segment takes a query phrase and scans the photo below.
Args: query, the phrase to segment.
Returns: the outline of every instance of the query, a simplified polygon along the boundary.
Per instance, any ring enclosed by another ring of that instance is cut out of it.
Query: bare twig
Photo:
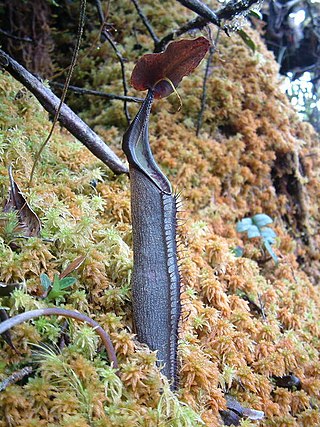
[[[27,37],[20,37],[13,35],[13,34],[2,29],[0,29],[0,34],[4,35],[5,37],[10,38],[14,40],[28,43],[32,43],[34,42],[31,38]]]
[[[129,173],[127,168],[113,151],[106,145],[96,133],[86,124],[65,104],[63,103],[59,117],[59,122],[73,135],[81,142],[98,158],[114,172],[118,174],[123,173]],[[26,87],[39,101],[44,108],[51,114],[55,114],[60,102],[59,98],[54,95],[51,90],[46,87],[34,76],[2,50],[0,50],[0,65],[8,71],[12,76]]]
[[[259,0],[231,0],[214,14],[217,16],[219,23],[222,19],[227,20],[231,20],[236,16],[249,9],[253,4],[258,3]],[[190,21],[179,28],[168,34],[160,40],[156,47],[155,52],[163,51],[167,44],[175,38],[192,30],[197,29],[201,29],[208,24],[211,20],[201,17],[199,17]],[[217,22],[216,25],[220,25]]]
[[[110,362],[112,362],[114,368],[118,369],[118,364],[117,359],[114,348],[111,341],[109,336],[105,330],[95,321],[89,317],[83,314],[76,311],[53,307],[51,308],[45,308],[34,310],[28,311],[24,313],[19,314],[1,323],[0,324],[0,334],[2,334],[10,329],[15,326],[25,322],[26,321],[37,318],[43,316],[60,316],[70,318],[77,320],[81,322],[88,323],[95,331],[99,336],[105,347],[107,351]]]
[[[20,370],[12,373],[11,375],[0,382],[0,392],[5,390],[7,387],[21,380],[26,376],[32,373],[32,369],[33,370],[31,366],[26,366]]]
[[[96,0],[95,3],[96,5],[99,18],[99,22],[101,23],[102,26],[105,22],[105,18],[102,6],[100,0]]]
[[[144,101],[144,99],[142,98],[127,96],[112,94],[108,93],[79,87],[70,85],[67,90],[84,95],[91,95],[100,97],[112,100],[120,100],[130,102],[140,103]],[[52,81],[49,82],[50,86],[54,86],[62,88],[64,84],[56,82],[51,82]]]
[[[101,41],[107,40],[110,45],[114,51],[119,61],[121,69],[122,76],[123,90],[124,96],[127,96],[128,92],[128,88],[126,79],[125,70],[125,65],[123,57],[121,53],[118,49],[114,41],[109,33],[105,27],[106,22],[101,5],[100,0],[95,0],[98,12],[99,20],[102,27],[101,36]],[[129,125],[131,119],[129,113],[127,105],[127,101],[124,101],[124,109],[125,115]]]
[[[127,81],[126,81],[124,61],[122,55],[118,49],[115,43],[109,34],[106,30],[102,30],[102,34],[112,47],[120,63],[121,70],[122,76],[123,90],[124,96],[127,96],[128,92]],[[127,101],[124,101],[124,110],[125,114],[128,124],[130,124],[130,120],[131,120],[128,109],[127,105]]]
[[[142,10],[137,0],[131,0],[135,7],[142,21],[153,40],[156,47],[160,40],[155,33],[148,19]]]
[[[207,90],[207,83],[210,71],[211,63],[212,63],[212,59],[217,48],[218,43],[221,30],[221,28],[218,28],[217,34],[214,42],[212,46],[210,47],[209,54],[206,65],[205,73],[203,81],[203,87],[201,99],[201,108],[198,117],[196,133],[197,136],[199,136],[202,124],[204,111],[205,111],[206,102]]]

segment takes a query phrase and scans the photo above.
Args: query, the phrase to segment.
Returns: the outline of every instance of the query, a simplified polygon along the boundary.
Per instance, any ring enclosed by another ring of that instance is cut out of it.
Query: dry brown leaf
[[[31,208],[22,194],[21,190],[17,184],[14,180],[12,172],[12,168],[10,165],[8,171],[9,172],[10,186],[9,198],[6,203],[4,208],[4,212],[14,211],[13,210],[17,211],[18,215],[19,222],[23,229],[23,234],[27,237],[36,237],[40,235],[41,228],[41,224],[39,218]]]
[[[67,276],[75,270],[81,266],[84,261],[86,257],[87,256],[79,256],[79,257],[69,264],[68,265],[64,271],[60,273],[59,279],[62,279]]]

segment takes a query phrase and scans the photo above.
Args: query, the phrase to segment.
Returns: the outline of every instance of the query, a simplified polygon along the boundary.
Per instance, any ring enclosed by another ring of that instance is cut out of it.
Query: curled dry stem
[[[63,309],[54,307],[52,308],[46,308],[28,311],[15,316],[6,320],[0,324],[0,335],[7,331],[13,327],[22,323],[29,320],[43,316],[53,316],[51,315],[61,316],[74,319],[83,322],[88,323],[96,332],[99,336],[106,349],[109,359],[115,369],[118,369],[118,364],[117,359],[114,348],[111,341],[109,336],[105,330],[95,321],[89,317],[81,313],[71,310]]]

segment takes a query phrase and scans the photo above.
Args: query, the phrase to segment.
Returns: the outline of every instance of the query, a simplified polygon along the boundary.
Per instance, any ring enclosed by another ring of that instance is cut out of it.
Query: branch
[[[143,12],[137,0],[131,0],[135,7],[142,21],[153,40],[156,47],[160,40],[155,33],[149,21]]]
[[[182,5],[195,12],[200,16],[205,19],[209,22],[213,23],[218,26],[220,26],[220,21],[218,17],[215,12],[213,12],[210,8],[200,1],[198,0],[178,0]]]
[[[10,38],[14,40],[28,43],[32,43],[34,42],[31,38],[27,37],[19,37],[14,35],[9,32],[6,31],[2,29],[0,29],[0,34],[4,35],[5,37]]]
[[[173,31],[162,38],[156,46],[155,48],[155,52],[159,52],[163,51],[169,42],[182,35],[192,30],[197,29],[201,29],[207,25],[208,21],[203,18],[199,17],[188,22],[179,28]]]
[[[22,380],[25,376],[30,375],[32,372],[32,367],[30,366],[26,366],[20,370],[12,373],[11,375],[0,382],[0,392],[3,391],[9,386],[17,382]]]
[[[217,33],[216,38],[209,51],[209,57],[208,55],[206,66],[205,73],[203,81],[203,85],[201,101],[201,108],[198,117],[196,133],[196,136],[199,136],[202,124],[204,111],[205,111],[206,104],[207,90],[207,82],[209,77],[211,64],[212,63],[212,59],[217,48],[218,41],[220,36],[221,29],[219,26]]]
[[[97,8],[100,23],[102,27],[101,36],[101,40],[103,43],[106,39],[108,41],[115,53],[120,63],[121,71],[122,75],[123,91],[125,97],[128,93],[127,81],[126,81],[124,60],[121,53],[118,49],[115,43],[109,33],[105,28],[106,20],[103,13],[100,0],[95,0]],[[124,110],[125,114],[128,124],[130,124],[130,117],[129,112],[127,106],[127,101],[124,101]]]
[[[101,23],[102,26],[105,22],[105,18],[102,6],[100,0],[96,0],[95,3],[96,5],[99,18],[99,22]]]
[[[122,75],[123,89],[124,96],[127,96],[128,90],[125,74],[125,67],[123,58],[115,43],[109,34],[108,31],[104,30],[101,33],[105,40],[107,40],[113,49],[120,63],[121,71]],[[127,102],[125,100],[124,103],[124,110],[125,114],[128,124],[130,124],[130,117],[127,106]]]
[[[220,20],[224,19],[225,20],[231,20],[236,16],[246,11],[253,5],[259,2],[259,0],[231,0],[223,7],[217,11],[217,15]]]
[[[85,123],[64,103],[59,116],[59,122],[74,136],[81,142],[99,159],[117,174],[124,173],[128,173],[128,169],[119,158],[102,140],[89,126]],[[53,94],[51,90],[44,86],[40,81],[6,53],[0,49],[0,65],[8,71],[12,76],[26,87],[39,101],[46,111],[54,115],[56,112],[60,102],[59,98]]]
[[[95,321],[89,317],[83,314],[76,311],[64,309],[54,307],[52,308],[47,308],[39,309],[28,311],[24,313],[19,314],[5,321],[0,323],[0,334],[4,333],[13,327],[22,323],[29,320],[43,316],[61,316],[74,319],[84,323],[88,323],[95,331],[99,336],[105,347],[107,351],[110,362],[112,362],[115,369],[118,369],[118,364],[117,359],[114,348],[111,341],[109,336],[105,330]]]
[[[88,89],[75,86],[69,85],[67,90],[83,95],[93,95],[112,100],[122,100],[128,102],[142,103],[145,100],[142,98],[112,94],[111,94],[104,92]],[[55,86],[61,88],[65,87],[64,86],[64,85],[65,84],[51,81],[49,82],[50,86]]]
[[[215,24],[215,25],[219,26],[221,20],[232,20],[236,16],[249,9],[253,4],[258,3],[259,0],[231,0],[223,7],[216,12],[211,12],[218,18],[218,22],[214,22],[214,20],[208,19],[201,16],[194,19],[185,24],[181,27],[168,34],[160,40],[156,47],[155,52],[163,51],[167,44],[175,38],[192,30],[197,29],[201,29],[205,26],[210,22]],[[184,1],[184,3],[197,3],[198,7],[201,2],[195,1],[189,0],[191,1]]]

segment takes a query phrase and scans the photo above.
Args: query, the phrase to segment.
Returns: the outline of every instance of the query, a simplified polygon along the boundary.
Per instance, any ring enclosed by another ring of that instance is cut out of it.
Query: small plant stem
[[[212,61],[213,56],[216,51],[221,31],[221,28],[218,28],[217,34],[214,42],[212,46],[210,47],[209,54],[206,65],[205,73],[203,81],[203,87],[201,99],[201,108],[198,117],[196,133],[196,136],[199,136],[203,120],[203,116],[205,109],[206,105],[207,89],[207,83],[210,72],[210,69]]]
[[[76,40],[76,44],[74,48],[70,66],[67,75],[65,83],[63,89],[59,105],[55,113],[54,119],[49,133],[46,139],[36,154],[30,175],[29,182],[29,187],[31,186],[35,169],[36,166],[45,147],[48,143],[53,133],[55,126],[58,121],[60,112],[64,102],[70,82],[72,74],[76,65],[78,55],[80,47],[83,31],[85,19],[86,4],[86,0],[81,0],[80,5],[80,11],[78,29]]]
[[[87,323],[94,329],[101,339],[106,349],[110,362],[112,362],[114,368],[118,370],[118,364],[117,359],[114,348],[111,341],[109,336],[105,330],[95,321],[89,317],[81,313],[75,311],[69,310],[54,307],[52,308],[46,308],[28,311],[24,313],[19,314],[1,323],[0,324],[0,335],[7,331],[13,327],[22,323],[29,320],[37,318],[43,316],[61,316],[74,319],[83,322]]]
[[[158,44],[160,39],[158,38],[153,29],[148,19],[141,8],[137,0],[131,0],[135,7],[142,21],[150,35],[154,42],[155,46]]]
[[[115,43],[112,39],[111,37],[105,29],[104,31],[102,31],[103,36],[107,39],[109,43],[112,47],[120,63],[121,70],[122,76],[123,90],[124,96],[127,96],[128,92],[127,81],[126,81],[124,61],[122,55],[118,49]],[[124,109],[125,115],[128,123],[129,125],[131,120],[127,105],[127,101],[124,101]]]
[[[142,98],[128,96],[112,94],[104,92],[79,87],[75,86],[69,85],[68,90],[82,95],[91,95],[100,97],[112,100],[120,100],[128,102],[142,103],[144,99]],[[50,86],[59,87],[63,88],[64,84],[56,82],[50,81]]]

